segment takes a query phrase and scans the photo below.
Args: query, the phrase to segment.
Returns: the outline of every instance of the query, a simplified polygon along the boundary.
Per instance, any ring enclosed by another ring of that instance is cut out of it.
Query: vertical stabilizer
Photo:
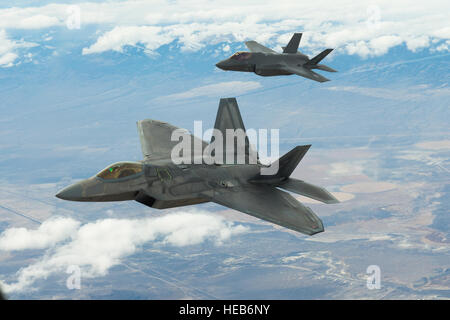
[[[257,154],[251,147],[239,109],[237,102],[235,98],[222,98],[220,102],[213,133],[211,139],[211,144],[216,143],[214,150],[212,154],[219,162],[217,163],[230,164],[242,164],[257,163]],[[220,135],[220,141],[217,141],[218,139],[217,135]]]
[[[297,53],[299,45],[302,35],[302,33],[294,33],[294,34],[286,47],[283,48],[283,53]]]

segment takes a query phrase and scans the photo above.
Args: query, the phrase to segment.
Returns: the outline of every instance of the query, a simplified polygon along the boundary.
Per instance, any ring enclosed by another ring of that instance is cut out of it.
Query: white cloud
[[[28,42],[20,41],[16,41],[9,39],[7,34],[5,30],[0,30],[0,67],[9,67],[13,66],[15,62],[19,57],[17,53],[18,49],[23,48],[28,48],[36,45]]]
[[[22,8],[16,7],[0,9],[0,28],[9,29],[37,29],[46,28],[54,26],[62,25],[62,21],[59,19],[64,17],[65,6],[61,5],[50,5],[42,7],[26,7]]]
[[[8,229],[1,234],[0,235],[0,250],[9,251],[15,250],[36,249],[43,249],[53,245],[70,237],[76,230],[79,226],[79,222],[69,218],[54,218],[46,221],[41,224],[38,229],[14,228]]]
[[[421,48],[428,47],[430,42],[430,40],[428,36],[420,36],[420,37],[409,39],[406,44],[407,44],[408,49],[414,52]]]
[[[376,56],[382,55],[388,52],[389,49],[393,47],[402,43],[403,41],[401,37],[394,35],[384,35],[370,40],[371,53]]]
[[[256,81],[230,81],[228,82],[222,82],[214,84],[199,87],[191,89],[187,91],[182,92],[170,95],[158,97],[159,98],[154,99],[158,101],[165,100],[177,100],[190,99],[205,96],[209,97],[226,96],[233,96],[240,95],[246,92],[256,89],[261,88],[261,84]]]
[[[174,38],[166,34],[162,33],[162,27],[146,26],[141,27],[133,26],[127,27],[116,27],[112,30],[99,37],[94,44],[87,48],[83,48],[82,53],[83,55],[87,54],[98,53],[111,50],[115,51],[122,52],[125,45],[134,46],[141,42],[145,47],[147,52],[151,53],[162,45],[170,43]]]
[[[389,49],[402,43],[403,41],[401,37],[396,35],[385,35],[368,40],[368,41],[360,40],[356,42],[351,42],[345,46],[346,51],[350,54],[356,54],[362,57],[375,56],[379,56],[387,53]]]
[[[13,52],[16,47],[17,47],[17,43],[13,41],[8,38],[6,33],[5,30],[0,30],[0,66],[3,67],[7,67],[12,66],[14,61],[16,60],[18,56],[17,54]]]
[[[450,3],[434,0],[424,1],[396,1],[380,0],[374,5],[372,0],[355,2],[348,0],[339,1],[319,0],[313,2],[285,1],[263,4],[258,1],[221,0],[217,1],[197,0],[179,2],[134,0],[102,3],[84,2],[78,4],[81,14],[81,27],[94,24],[101,25],[103,30],[109,30],[100,35],[94,42],[83,49],[83,54],[101,53],[109,50],[122,51],[124,46],[142,44],[149,53],[168,43],[177,40],[181,45],[181,50],[198,50],[209,44],[232,41],[238,42],[253,39],[273,47],[279,48],[286,43],[293,31],[305,31],[301,48],[313,52],[328,47],[338,48],[337,52],[355,54],[365,57],[385,54],[391,47],[405,43],[408,49],[414,51],[421,48],[429,47],[434,50],[448,51],[448,46],[441,44],[450,38],[450,30],[448,26],[448,13],[450,9]],[[68,16],[68,4],[49,4],[41,7],[32,7],[0,9],[0,28],[31,29],[59,27],[65,27]]]
[[[439,52],[443,52],[450,51],[450,40],[445,41],[447,42],[441,44],[434,49]]]
[[[0,66],[7,67],[8,67],[12,66],[14,61],[18,58],[18,55],[12,52],[8,52],[0,56]]]
[[[55,17],[51,17],[46,15],[39,14],[31,16],[27,17],[26,17],[21,20],[17,26],[21,29],[39,29],[46,28],[59,25],[61,23],[59,19]]]
[[[74,229],[69,242],[56,244],[56,238],[51,241],[47,241],[49,248],[41,260],[19,270],[16,275],[16,282],[8,283],[2,281],[2,287],[8,292],[26,290],[38,279],[43,279],[56,272],[64,272],[68,266],[77,265],[81,268],[83,277],[94,277],[106,275],[111,267],[120,263],[122,259],[138,251],[141,246],[148,242],[154,242],[158,245],[185,246],[199,244],[205,241],[210,240],[219,245],[234,235],[244,232],[248,229],[241,225],[236,225],[210,213],[183,211],[155,218],[137,219],[105,219],[85,224],[78,228]],[[29,230],[18,236],[26,237],[26,244],[32,239],[40,239],[40,233]],[[61,225],[55,226],[58,219],[48,221],[46,229],[58,229]],[[68,219],[61,219],[60,223]],[[16,239],[17,243],[22,241]],[[65,221],[68,225],[70,221]]]

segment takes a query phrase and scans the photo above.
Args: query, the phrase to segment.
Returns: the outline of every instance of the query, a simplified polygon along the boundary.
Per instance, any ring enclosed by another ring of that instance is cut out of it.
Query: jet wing
[[[258,218],[287,228],[307,235],[312,235],[324,231],[322,221],[316,216],[312,210],[299,202],[288,193],[273,187],[256,185],[250,186],[221,189],[216,189],[211,201],[220,204],[229,208],[243,212]]]
[[[295,66],[287,66],[283,68],[283,69],[288,72],[316,81],[321,82],[331,81],[330,80],[317,73],[314,72],[309,69],[299,66],[301,67]]]
[[[145,119],[137,122],[137,125],[140,138],[142,152],[145,159],[171,159],[171,153],[173,149],[181,140],[181,133],[183,133],[183,139],[191,139],[190,145],[191,147],[191,156],[194,156],[194,146],[201,146],[201,153],[208,144],[200,139],[190,134],[187,130],[176,127],[165,122],[155,120]],[[175,130],[179,130],[180,134],[175,137],[179,138],[175,141],[172,141],[172,134]]]
[[[275,51],[260,44],[255,41],[248,41],[244,43],[251,52],[272,53],[276,53]]]

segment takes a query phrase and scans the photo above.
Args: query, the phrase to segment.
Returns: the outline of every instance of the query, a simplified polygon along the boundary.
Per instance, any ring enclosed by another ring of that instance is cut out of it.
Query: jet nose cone
[[[82,197],[82,187],[80,183],[77,183],[65,188],[55,195],[58,198],[65,200],[77,201],[78,200]]]
[[[225,61],[221,61],[217,63],[216,66],[217,67],[221,69],[224,69],[226,67],[226,63]]]

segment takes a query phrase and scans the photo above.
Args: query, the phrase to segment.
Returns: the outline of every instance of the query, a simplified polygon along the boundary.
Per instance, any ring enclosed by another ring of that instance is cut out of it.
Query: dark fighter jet
[[[308,235],[312,235],[324,231],[323,223],[312,211],[282,189],[327,203],[338,203],[337,199],[323,188],[289,177],[311,145],[298,146],[277,160],[278,170],[268,175],[260,170],[271,166],[261,164],[249,142],[235,97],[220,100],[213,136],[209,144],[185,131],[185,135],[193,145],[199,146],[202,151],[216,143],[215,153],[227,156],[223,164],[214,163],[208,164],[202,159],[199,164],[191,163],[174,164],[173,151],[180,142],[171,139],[174,130],[183,130],[167,123],[154,120],[141,120],[137,124],[144,160],[137,162],[119,162],[111,165],[94,176],[76,183],[60,191],[56,196],[61,199],[76,201],[115,201],[134,200],[150,207],[160,209],[191,205],[207,202],[214,202],[224,206]],[[219,133],[225,137],[229,130],[242,132],[245,141],[243,149],[235,149],[237,139],[226,141],[223,146],[215,141]],[[238,164],[238,150],[245,153],[243,164]],[[227,152],[233,152],[229,160]],[[256,161],[251,162],[252,156]]]
[[[219,62],[215,65],[220,69],[225,70],[249,72],[253,72],[261,76],[267,76],[290,75],[294,74],[320,82],[325,82],[330,80],[311,70],[316,69],[331,72],[336,72],[338,71],[324,65],[318,63],[327,56],[333,49],[327,49],[322,52],[310,60],[306,55],[298,51],[298,47],[301,39],[302,33],[295,33],[292,37],[287,46],[283,48],[283,53],[278,53],[254,41],[244,42],[251,52],[238,52],[234,54],[229,58]]]

